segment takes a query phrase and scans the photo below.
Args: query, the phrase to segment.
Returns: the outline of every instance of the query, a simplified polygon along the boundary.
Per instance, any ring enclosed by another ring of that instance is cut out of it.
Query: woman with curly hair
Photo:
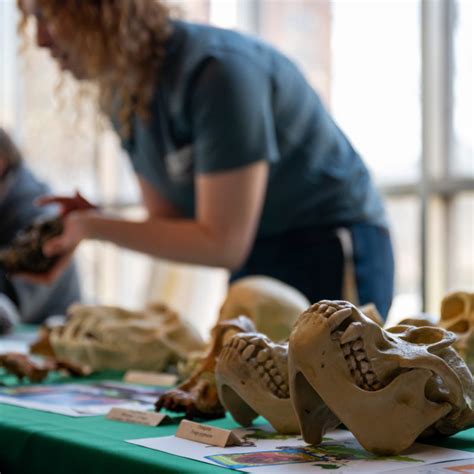
[[[149,217],[139,223],[112,217],[97,209],[84,209],[84,203],[66,216],[64,235],[50,241],[44,250],[49,254],[62,254],[65,262],[83,239],[98,239],[167,259],[196,264],[226,267],[234,277],[257,273],[272,276],[298,288],[311,300],[343,297],[344,268],[353,263],[359,303],[373,302],[386,317],[393,292],[393,256],[383,205],[362,160],[330,116],[317,95],[291,60],[266,44],[236,32],[172,19],[163,3],[152,0],[18,0],[25,20],[32,15],[36,20],[38,45],[48,49],[60,66],[81,81],[90,81],[98,85],[102,110],[111,118],[134,167]],[[54,197],[44,201],[74,206],[76,201]],[[54,278],[62,268],[61,264],[42,279]]]

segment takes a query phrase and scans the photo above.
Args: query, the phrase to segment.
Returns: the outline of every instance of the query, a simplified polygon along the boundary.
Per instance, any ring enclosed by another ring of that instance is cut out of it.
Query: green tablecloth
[[[160,427],[147,427],[106,420],[103,416],[79,418],[70,417],[0,404],[0,473],[5,474],[15,473],[39,474],[58,473],[71,474],[136,473],[143,474],[177,472],[181,473],[212,472],[224,472],[222,468],[178,457],[127,443],[123,440],[151,437],[174,435],[177,425],[171,425]],[[236,427],[235,423],[225,419],[211,423],[221,427]]]
[[[115,473],[137,473],[141,474],[177,472],[182,473],[191,473],[224,472],[221,468],[129,444],[123,440],[170,435],[175,434],[176,424],[159,427],[146,427],[107,420],[102,416],[79,418],[70,417],[0,404],[0,470],[1,474],[18,473],[38,474],[59,473],[71,474],[78,473],[90,474]],[[433,444],[446,447],[474,452],[474,428]],[[211,422],[215,426],[231,428],[237,427],[235,423],[228,418]]]
[[[32,474],[65,473],[70,474],[137,473],[141,474],[177,472],[182,473],[191,473],[224,472],[223,468],[194,461],[127,443],[123,440],[174,435],[178,424],[155,427],[147,427],[122,423],[108,420],[103,416],[77,418],[0,404],[0,474]],[[474,428],[449,438],[432,443],[441,446],[474,452]],[[215,426],[233,428],[237,426],[230,418],[210,422]],[[110,372],[94,376],[82,381],[103,379],[117,379],[119,374]],[[58,377],[53,375],[48,381],[57,381]]]

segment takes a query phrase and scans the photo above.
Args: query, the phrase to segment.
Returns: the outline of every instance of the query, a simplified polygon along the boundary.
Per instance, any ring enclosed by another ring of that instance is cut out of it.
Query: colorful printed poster
[[[435,463],[471,458],[474,463],[474,453],[456,450],[440,448],[417,443],[401,455],[383,457],[374,455],[364,450],[349,431],[336,430],[328,434],[318,447],[308,446],[299,436],[288,436],[277,434],[267,424],[249,429],[240,428],[233,431],[244,440],[245,446],[218,448],[174,437],[168,437],[128,440],[129,443],[234,470],[252,473],[305,473],[332,470],[336,470],[340,473],[350,472],[375,473],[422,467]]]
[[[17,406],[76,417],[83,416],[93,416],[105,414],[112,408],[116,407],[147,410],[153,408],[153,403],[161,393],[154,388],[137,387],[115,382],[102,382],[95,384],[60,384],[25,386],[19,386],[0,389],[0,403],[4,403]]]

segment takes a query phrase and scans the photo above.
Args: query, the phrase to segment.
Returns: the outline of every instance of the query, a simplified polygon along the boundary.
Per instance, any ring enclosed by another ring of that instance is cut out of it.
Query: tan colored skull
[[[299,424],[290,399],[288,383],[288,343],[282,344],[273,343],[270,339],[259,333],[238,333],[225,345],[218,358],[216,368],[216,381],[219,397],[223,405],[232,415],[237,422],[244,426],[249,426],[254,419],[260,415],[266,418],[277,431],[283,433],[299,433]]]
[[[252,320],[258,331],[266,335],[275,342],[288,337],[294,323],[298,317],[310,304],[309,300],[300,292],[294,288],[276,279],[264,276],[250,276],[238,280],[230,286],[227,296],[221,307],[219,315],[219,321],[230,319],[243,315]]]
[[[161,371],[169,364],[185,357],[192,351],[203,350],[204,343],[198,333],[190,326],[180,319],[178,314],[161,304],[153,304],[140,311],[128,311],[114,306],[98,306],[74,305],[69,309],[66,324],[52,329],[49,338],[55,356],[59,359],[83,366],[88,366],[95,370],[107,369],[124,370],[132,369]]]
[[[350,430],[365,449],[378,454],[396,454],[409,447],[417,437],[438,432],[450,434],[474,424],[472,405],[473,389],[472,376],[463,361],[450,346],[454,341],[455,335],[440,328],[426,327],[398,326],[387,331],[381,328],[346,301],[320,301],[301,315],[289,340],[289,373],[290,391],[305,441],[315,444],[319,443],[325,431],[340,419]]]
[[[441,306],[441,313],[440,326],[450,331],[454,332],[457,336],[455,347],[466,362],[472,372],[474,373],[474,293],[462,292],[455,292],[447,295],[442,301]]]

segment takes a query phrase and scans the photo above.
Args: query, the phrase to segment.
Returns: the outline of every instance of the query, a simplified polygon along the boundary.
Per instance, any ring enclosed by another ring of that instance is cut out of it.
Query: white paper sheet
[[[153,408],[153,402],[156,398],[142,389],[134,390],[125,384],[120,388],[120,384],[111,382],[108,386],[105,382],[96,384],[58,384],[27,386],[19,386],[0,389],[0,402],[21,407],[76,417],[102,415],[108,413],[110,409],[115,407],[146,410]]]
[[[323,442],[318,448],[309,447],[300,437],[277,435],[267,425],[248,429],[238,429],[234,432],[254,446],[218,448],[174,437],[151,438],[131,440],[126,442],[203,462],[249,473],[305,473],[335,469],[340,473],[350,472],[377,473],[402,469],[419,468],[438,462],[474,458],[474,453],[437,447],[416,443],[402,455],[389,457],[378,457],[364,450],[349,431],[336,430],[326,435]]]

